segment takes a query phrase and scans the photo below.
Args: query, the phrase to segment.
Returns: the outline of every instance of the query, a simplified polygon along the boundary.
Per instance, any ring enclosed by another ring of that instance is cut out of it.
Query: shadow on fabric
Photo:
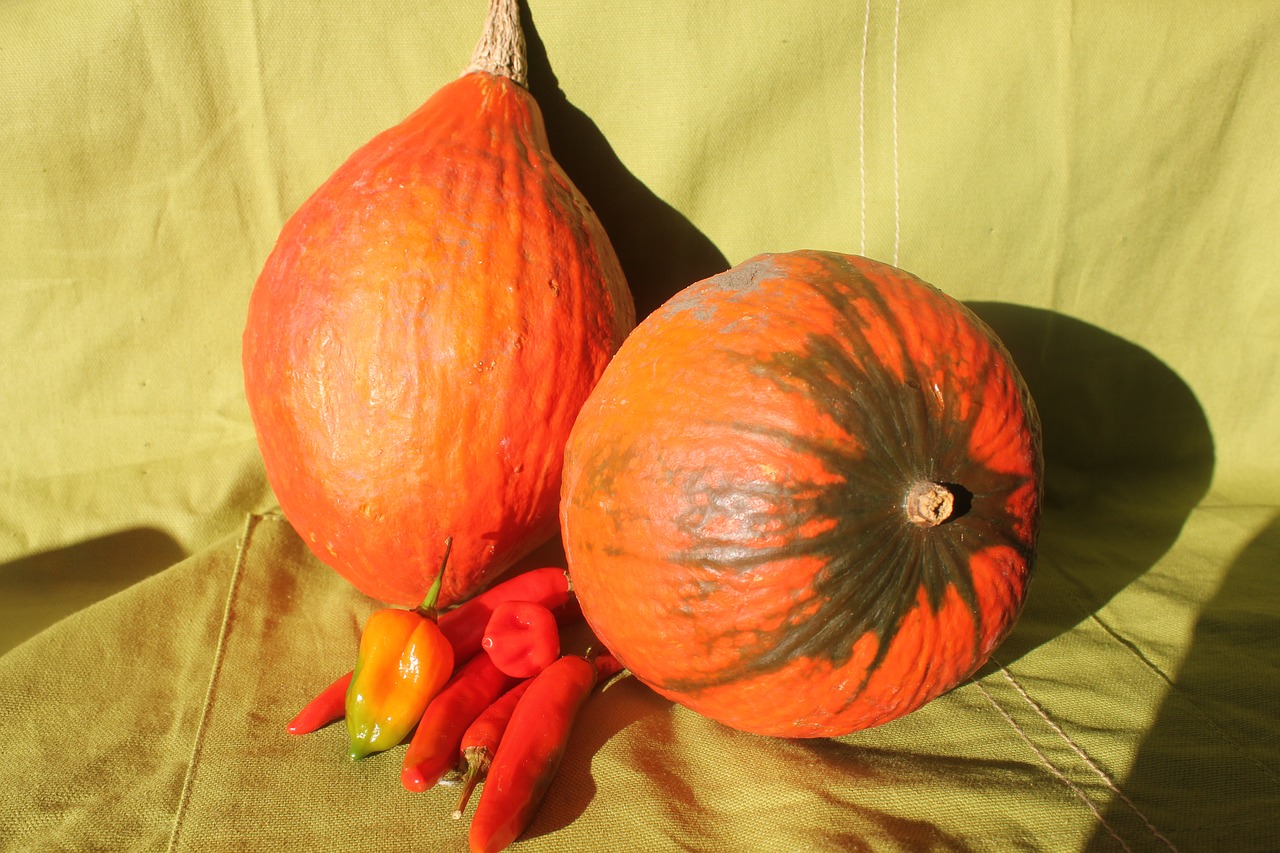
[[[1200,614],[1189,651],[1124,782],[1128,803],[1113,800],[1105,816],[1106,824],[1126,838],[1152,838],[1152,828],[1165,837],[1171,850],[1228,850],[1238,853],[1280,850],[1280,823],[1274,817],[1280,791],[1280,749],[1276,749],[1280,703],[1280,571],[1280,517],[1274,519],[1234,560],[1216,594]],[[1100,827],[1086,849],[1092,851],[1115,849],[1111,835]]]
[[[1020,622],[995,655],[1006,665],[1077,626],[1155,564],[1173,544],[1190,513],[1207,492],[1214,467],[1214,443],[1205,415],[1192,390],[1169,368],[1147,351],[1095,326],[1051,311],[1002,303],[976,302],[968,306],[1003,339],[1036,401],[1043,426],[1046,492],[1036,572]]]
[[[566,827],[579,818],[595,798],[597,791],[592,765],[594,757],[615,735],[634,726],[649,726],[653,720],[667,719],[671,712],[671,703],[630,677],[625,677],[597,691],[584,706],[575,724],[551,791],[545,798],[524,838],[534,838],[553,833]]]
[[[132,585],[184,559],[187,555],[176,541],[167,534],[155,529],[139,528],[119,532],[63,548],[27,556],[0,566],[0,655],[63,618]]]
[[[684,216],[653,193],[622,164],[602,132],[589,117],[571,103],[561,89],[526,3],[521,5],[521,23],[526,37],[529,68],[529,88],[542,110],[553,155],[595,210],[612,242],[635,299],[639,321],[680,290],[694,282],[726,270],[731,265],[715,245]]]
[[[581,815],[597,793],[592,768],[594,756],[618,731],[627,733],[614,747],[614,759],[645,779],[645,792],[661,791],[656,804],[673,849],[682,849],[693,839],[717,838],[725,845],[765,812],[769,826],[755,825],[755,845],[761,849],[801,849],[855,851],[892,850],[938,853],[972,853],[971,845],[929,821],[900,815],[860,802],[866,789],[926,790],[941,778],[971,780],[975,785],[992,772],[1016,774],[1025,769],[1019,762],[985,762],[855,746],[828,739],[777,739],[757,736],[698,721],[691,713],[674,711],[668,701],[631,678],[623,678],[586,704],[554,783],[526,837],[533,838],[559,831]],[[708,736],[718,744],[713,762],[696,751]],[[809,809],[791,808],[802,797],[812,803]]]

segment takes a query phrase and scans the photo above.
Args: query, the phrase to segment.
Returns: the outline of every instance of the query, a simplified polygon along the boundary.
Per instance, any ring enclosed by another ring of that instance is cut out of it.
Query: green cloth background
[[[906,719],[836,740],[789,742],[732,733],[623,680],[592,699],[524,850],[1277,851],[1280,839],[1280,4],[1265,2],[946,2],[815,0],[600,3],[533,1],[528,17],[533,79],[557,156],[605,220],[644,313],[684,285],[763,251],[828,248],[895,262],[970,304],[1002,334],[1030,382],[1044,418],[1049,483],[1038,573],[1017,631],[974,678]],[[397,784],[400,750],[354,765],[344,759],[341,726],[293,739],[282,727],[306,699],[349,665],[361,622],[374,607],[300,547],[266,487],[242,391],[238,343],[249,291],[284,219],[358,144],[406,115],[465,66],[485,15],[482,0],[302,3],[296,0],[6,0],[0,6],[0,748],[0,850],[464,850],[466,824],[448,820],[452,791],[408,795]]]

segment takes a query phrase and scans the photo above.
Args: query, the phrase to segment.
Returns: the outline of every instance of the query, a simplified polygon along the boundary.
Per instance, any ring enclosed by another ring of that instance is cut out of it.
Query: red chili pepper
[[[541,604],[549,609],[555,609],[571,600],[571,590],[568,575],[564,569],[551,567],[531,570],[514,576],[442,615],[439,620],[440,628],[449,638],[460,663],[480,651],[485,628],[495,608],[504,601],[529,601]]]
[[[422,791],[436,784],[446,773],[457,765],[462,737],[468,726],[517,681],[498,670],[487,655],[476,655],[461,668],[428,706],[423,714],[405,755],[401,776],[402,786],[411,791]]]
[[[352,677],[352,672],[348,672],[334,681],[304,707],[287,726],[287,730],[290,734],[299,735],[310,733],[344,717],[346,692]]]
[[[524,601],[508,601],[500,604],[495,608],[486,628],[481,646],[500,670],[513,677],[526,678],[536,675],[560,657],[559,628],[554,614],[542,604]]]
[[[470,853],[496,853],[517,839],[530,824],[559,766],[576,716],[594,687],[596,671],[592,663],[582,656],[565,655],[536,676],[516,706],[489,770],[469,832]]]
[[[607,651],[602,651],[591,659],[596,672],[596,683],[603,683],[619,673],[625,668],[613,654]]]
[[[474,788],[485,776],[518,701],[532,682],[532,678],[526,678],[488,707],[468,728],[462,738],[460,748],[461,758],[465,768],[462,780],[462,789],[452,816],[455,820],[461,818]]]

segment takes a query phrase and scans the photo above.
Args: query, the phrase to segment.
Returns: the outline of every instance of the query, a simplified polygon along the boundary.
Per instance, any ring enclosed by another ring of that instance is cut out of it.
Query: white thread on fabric
[[[866,255],[867,207],[865,129],[866,74],[869,40],[869,30],[871,6],[871,0],[866,0],[864,11],[864,27],[862,45],[859,90],[859,141],[860,199],[860,243],[859,254]]]
[[[1004,677],[1019,695],[1036,713],[1103,782],[1108,788],[1140,818],[1149,831],[1172,851],[1177,853],[1177,849],[1167,837],[1157,829],[1152,822],[1122,791],[1104,770],[1096,764],[1029,694],[1006,667],[993,659]]]
[[[1047,769],[1073,792],[1093,814],[1098,821],[1127,853],[1132,853],[1131,849],[1108,823],[1102,813],[1082,789],[1071,781],[1063,772],[1059,770],[1035,744],[1031,738],[1013,718],[986,689],[978,680],[972,678],[971,681],[1022,739]]]
[[[900,203],[899,131],[899,108],[898,85],[901,0],[895,0],[893,36],[892,106],[892,127],[894,202],[894,228],[893,265],[899,265],[899,255],[901,228]]]
[[[203,746],[204,738],[224,659],[228,632],[232,617],[232,612],[252,532],[261,517],[250,513],[246,518],[244,529],[238,547],[237,557],[228,586],[211,673],[193,743],[191,754],[175,812],[173,825],[166,851],[170,853],[175,850],[190,800],[192,787]]]

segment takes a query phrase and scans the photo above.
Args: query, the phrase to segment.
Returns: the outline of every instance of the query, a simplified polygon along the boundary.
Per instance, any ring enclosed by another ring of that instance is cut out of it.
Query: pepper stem
[[[519,0],[490,0],[482,34],[472,56],[471,63],[464,73],[483,72],[506,77],[523,87],[528,87],[527,53],[526,44],[519,18]]]
[[[423,603],[414,610],[425,618],[435,621],[438,615],[436,606],[441,590],[444,573],[451,551],[453,538],[450,536],[445,539],[445,550],[439,569]]]
[[[489,750],[482,747],[468,747],[462,751],[464,759],[467,763],[467,768],[462,780],[462,786],[457,803],[451,817],[456,820],[461,819],[472,793],[479,782],[487,772],[491,762]]]

